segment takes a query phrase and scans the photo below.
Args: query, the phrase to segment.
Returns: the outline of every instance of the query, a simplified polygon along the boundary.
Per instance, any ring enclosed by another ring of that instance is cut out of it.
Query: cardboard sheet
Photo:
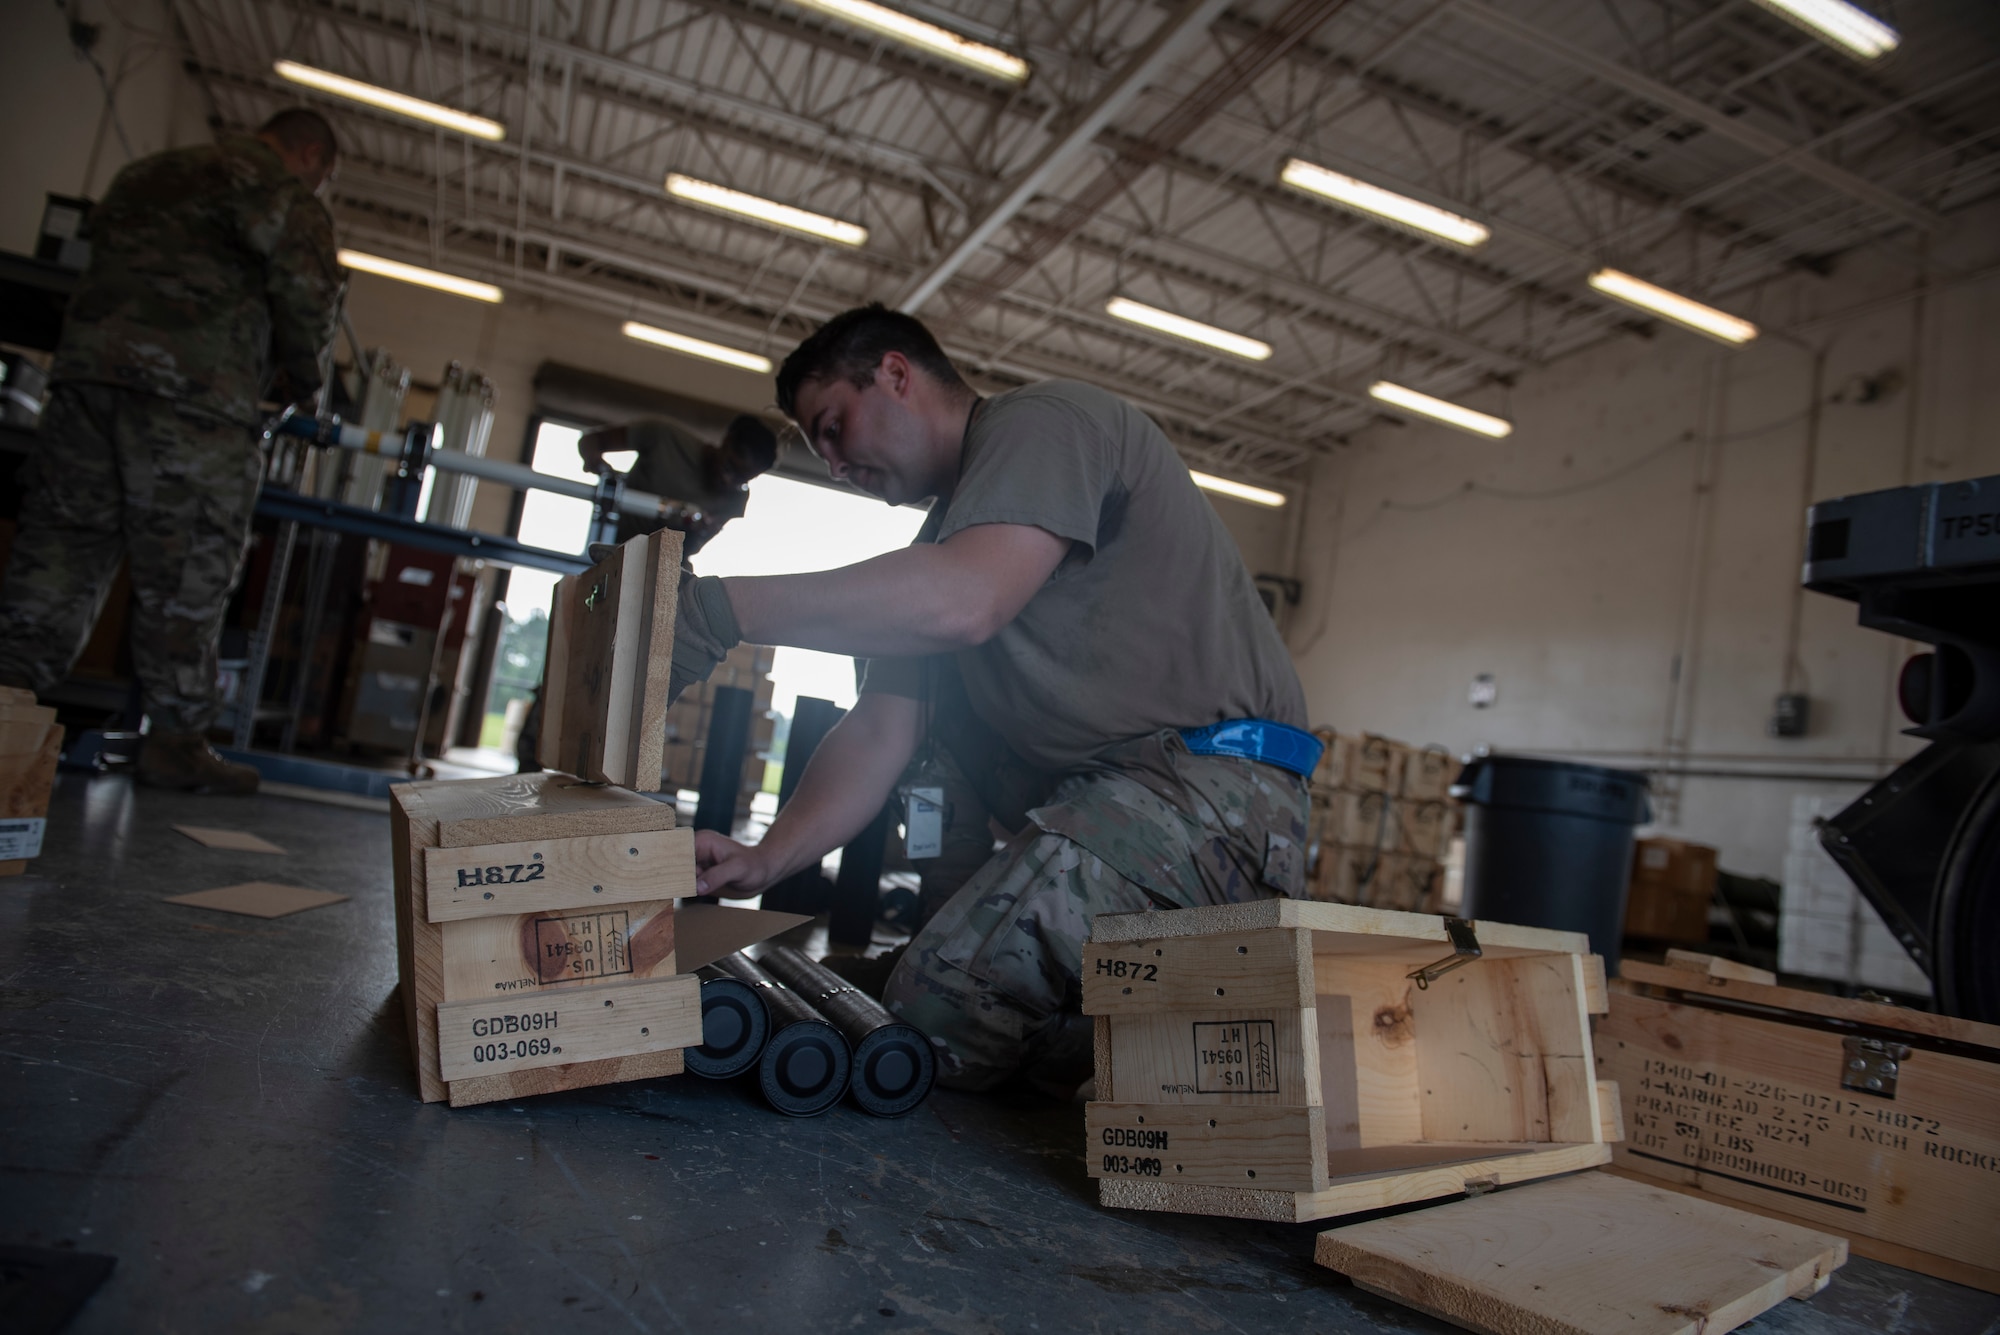
[[[730,907],[708,900],[689,899],[677,904],[675,926],[675,968],[687,974],[720,958],[763,941],[811,920],[808,915]]]
[[[280,854],[285,854],[286,850],[249,832],[189,825],[174,825],[173,829],[207,847],[224,850]]]
[[[276,918],[346,900],[346,895],[268,882],[249,882],[166,898],[164,902],[264,918]]]

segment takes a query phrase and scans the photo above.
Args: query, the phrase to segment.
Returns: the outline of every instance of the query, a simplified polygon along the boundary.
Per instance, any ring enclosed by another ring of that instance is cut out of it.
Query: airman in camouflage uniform
[[[1085,384],[1051,381],[982,400],[965,384],[921,323],[877,306],[837,316],[793,353],[778,376],[778,400],[834,474],[895,505],[933,498],[929,515],[910,550],[821,575],[683,580],[673,650],[675,683],[701,678],[738,639],[878,656],[871,659],[856,707],[826,736],[787,806],[755,847],[700,831],[696,859],[705,892],[744,896],[810,864],[860,831],[926,747],[947,749],[993,819],[1016,834],[922,927],[886,981],[883,1002],[927,1033],[938,1049],[943,1084],[986,1089],[1018,1073],[1065,1094],[1090,1075],[1090,1028],[1079,1013],[1083,945],[1094,915],[1301,894],[1308,794],[1294,769],[1214,751],[1208,724],[1279,738],[1306,723],[1299,680],[1228,533],[1158,426],[1131,404]]]
[[[268,390],[286,401],[309,397],[320,387],[340,286],[330,214],[314,195],[335,164],[332,132],[316,113],[280,112],[254,136],[156,154],[123,168],[91,216],[91,261],[67,312],[27,497],[0,596],[0,682],[43,690],[65,676],[90,634],[122,556],[129,559],[134,598],[131,645],[151,729],[139,766],[140,779],[173,787],[254,791],[256,771],[220,760],[202,737],[217,715],[216,644],[227,601],[240,573],[261,473],[257,404]]]

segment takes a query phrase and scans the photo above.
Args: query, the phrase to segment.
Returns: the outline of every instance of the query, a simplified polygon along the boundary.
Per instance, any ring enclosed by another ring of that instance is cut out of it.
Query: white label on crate
[[[918,787],[910,789],[906,814],[906,856],[912,860],[939,857],[942,852],[943,811],[944,794],[942,787]]]
[[[38,857],[42,848],[46,819],[38,817],[0,821],[0,861],[24,860]]]

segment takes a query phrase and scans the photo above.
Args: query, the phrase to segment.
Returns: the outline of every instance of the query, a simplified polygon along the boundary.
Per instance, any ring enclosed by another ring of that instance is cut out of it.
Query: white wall
[[[1739,351],[1669,328],[1650,340],[1626,337],[1467,401],[1511,416],[1517,431],[1499,443],[1428,425],[1373,427],[1316,472],[1304,539],[1305,601],[1290,630],[1315,722],[1445,745],[1462,754],[1478,747],[1691,770],[1816,776],[1775,779],[1693,777],[1657,784],[1663,826],[1721,848],[1727,868],[1778,877],[1794,793],[1848,794],[1914,748],[1893,705],[1894,675],[1912,646],[1856,626],[1853,605],[1798,590],[1805,500],[2000,471],[2000,280],[2000,208],[1962,215],[1929,249],[1927,281],[1914,248],[1846,256],[1832,278],[1792,277],[1734,306],[1776,332]],[[1812,696],[1811,734],[1794,741],[1764,732],[1775,695],[1791,687]],[[1813,352],[1825,352],[1823,404],[1807,482]],[[1901,385],[1872,404],[1855,401],[1860,380],[1889,371]],[[1498,704],[1478,711],[1466,699],[1474,675],[1497,677]],[[1798,669],[1788,675],[1786,645],[1798,599]]]

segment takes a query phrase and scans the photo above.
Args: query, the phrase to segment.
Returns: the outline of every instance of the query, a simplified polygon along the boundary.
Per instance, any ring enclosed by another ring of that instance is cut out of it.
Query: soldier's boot
[[[136,780],[148,786],[229,795],[249,795],[258,791],[261,776],[254,767],[225,760],[198,734],[154,734],[147,735],[136,766]]]

